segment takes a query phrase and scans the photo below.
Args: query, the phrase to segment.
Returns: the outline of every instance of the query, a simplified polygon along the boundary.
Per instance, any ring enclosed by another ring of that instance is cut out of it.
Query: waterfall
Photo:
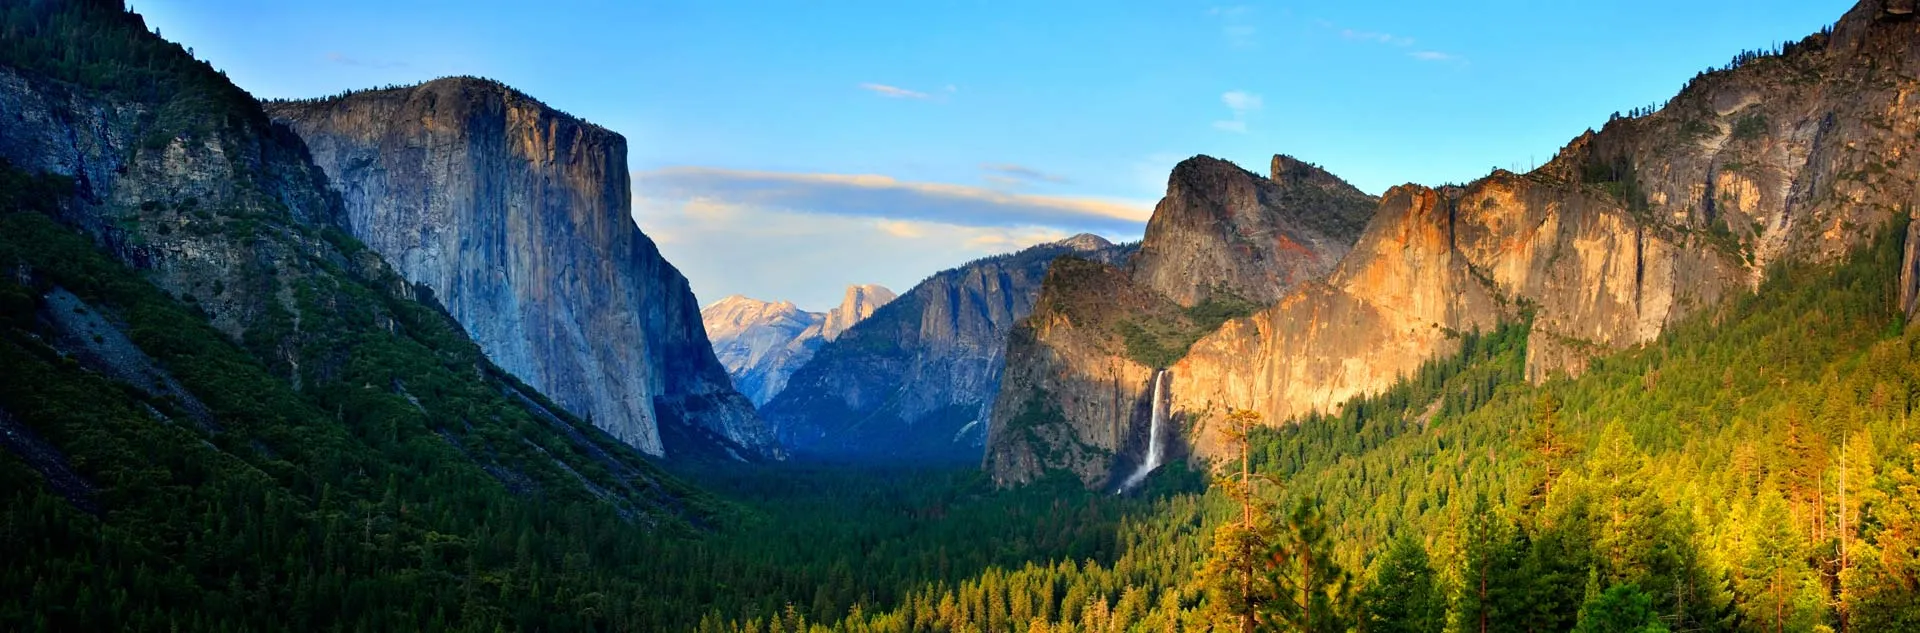
[[[1166,421],[1169,406],[1164,397],[1165,379],[1168,371],[1162,369],[1155,372],[1153,393],[1150,405],[1150,419],[1149,442],[1145,461],[1134,473],[1127,478],[1121,487],[1120,491],[1128,490],[1138,485],[1146,476],[1159,467],[1163,457],[1162,442],[1159,438]]]

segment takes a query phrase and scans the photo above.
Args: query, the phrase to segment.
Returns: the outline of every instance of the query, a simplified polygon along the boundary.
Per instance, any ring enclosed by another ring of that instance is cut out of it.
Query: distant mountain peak
[[[1114,247],[1113,243],[1101,236],[1090,233],[1081,233],[1054,243],[1077,251],[1095,251]]]
[[[875,310],[896,298],[896,294],[884,286],[876,284],[850,285],[846,290],[841,304],[827,313],[819,326],[819,336],[828,341],[834,340],[846,330],[872,314]]]
[[[814,351],[895,298],[891,290],[879,284],[855,284],[847,287],[840,305],[826,312],[803,311],[787,300],[767,301],[736,294],[715,301],[701,311],[702,320],[717,357],[739,390],[757,405],[764,404],[784,389],[789,376],[813,357]]]

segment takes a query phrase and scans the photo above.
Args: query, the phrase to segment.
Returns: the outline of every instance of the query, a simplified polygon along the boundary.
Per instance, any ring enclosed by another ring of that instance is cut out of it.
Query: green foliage
[[[1320,511],[1318,501],[1301,497],[1284,519],[1267,553],[1264,573],[1268,584],[1276,590],[1276,599],[1267,603],[1263,612],[1267,624],[1279,630],[1306,633],[1338,633],[1346,631],[1353,609],[1350,579],[1345,571],[1333,561],[1326,520]]]
[[[1735,122],[1731,135],[1734,140],[1748,141],[1759,139],[1769,130],[1770,124],[1765,115],[1757,112],[1742,117]]]
[[[147,150],[163,149],[176,138],[196,140],[210,136],[216,126],[247,126],[263,133],[268,127],[267,119],[254,100],[206,62],[194,59],[188,50],[152,35],[139,15],[127,11],[119,0],[26,0],[0,5],[0,65],[33,72],[129,100],[154,104],[140,145]]]
[[[1194,583],[1194,571],[1222,563],[1206,546],[1242,513],[1225,490],[1127,498],[1094,494],[1061,477],[1012,493],[993,492],[977,473],[834,472],[795,468],[694,475],[735,502],[697,492],[493,369],[445,315],[406,298],[392,275],[341,269],[364,248],[334,228],[318,230],[331,253],[271,282],[257,320],[237,342],[208,324],[200,308],[168,296],[50,219],[73,183],[0,168],[0,349],[0,424],[11,425],[0,461],[0,628],[11,630],[499,630],[904,631],[1205,630],[1220,602]],[[1920,337],[1892,307],[1904,226],[1837,267],[1777,267],[1758,291],[1669,327],[1657,342],[1595,359],[1579,379],[1525,380],[1527,322],[1460,335],[1460,353],[1434,360],[1393,388],[1252,436],[1252,462],[1273,485],[1256,501],[1304,509],[1263,535],[1262,583],[1300,606],[1266,622],[1300,628],[1350,616],[1376,630],[1555,631],[1915,630],[1920,618]],[[31,1],[0,7],[0,63],[160,107],[144,132],[151,149],[213,130],[260,124],[251,101],[113,3]],[[105,315],[209,412],[214,425],[194,425],[190,404],[118,383],[58,348],[40,298],[54,286],[70,290]],[[1198,336],[1248,308],[1226,304],[1197,307],[1169,323],[1134,323],[1128,352],[1158,367],[1177,359]],[[1585,165],[1582,178],[1644,211],[1631,161],[1616,157]],[[241,215],[212,200],[237,240],[277,240],[272,217]],[[1301,581],[1372,566],[1355,604]],[[1031,431],[1059,414],[1046,401],[1013,427]],[[21,450],[15,425],[53,448],[53,455]],[[178,205],[203,220],[213,216],[190,199]]]
[[[1604,592],[1587,601],[1580,609],[1579,624],[1573,629],[1573,633],[1668,633],[1669,629],[1659,619],[1653,608],[1653,599],[1631,583],[1610,587]]]
[[[1373,560],[1403,538],[1431,542],[1431,567],[1451,630],[1660,630],[1715,631],[1836,628],[1843,614],[1854,632],[1911,629],[1920,567],[1920,468],[1910,414],[1920,395],[1920,331],[1908,333],[1890,306],[1902,231],[1897,224],[1841,266],[1778,268],[1756,293],[1674,325],[1657,343],[1596,359],[1579,379],[1530,384],[1523,374],[1527,326],[1510,323],[1488,335],[1463,335],[1460,355],[1436,360],[1393,389],[1347,403],[1338,415],[1317,415],[1254,435],[1256,466],[1286,484],[1274,502],[1322,498],[1333,565],[1398,569],[1411,553]],[[1152,519],[1134,523],[1112,565],[989,569],[965,589],[934,589],[891,610],[849,613],[829,629],[887,631],[988,629],[993,604],[1024,604],[1024,612],[1049,614],[1005,631],[1103,630],[1123,602],[1138,630],[1216,625],[1214,600],[1189,582],[1209,535],[1240,520],[1239,507],[1218,487],[1200,498],[1170,497]],[[1360,589],[1359,615],[1390,612],[1392,590],[1376,571]],[[1847,446],[1847,529],[1841,530],[1837,447]],[[1434,620],[1416,618],[1415,630],[1433,630]]]
[[[1162,368],[1170,366],[1184,356],[1196,341],[1218,329],[1227,321],[1252,315],[1260,309],[1260,305],[1224,289],[1215,289],[1205,301],[1185,309],[1173,318],[1134,317],[1121,322],[1118,327],[1125,345],[1127,357],[1149,367]]]
[[[1362,627],[1371,633],[1437,633],[1443,629],[1446,605],[1442,591],[1426,549],[1418,540],[1405,536],[1395,539],[1390,549],[1375,561],[1375,567],[1356,600],[1364,610]]]
[[[339,279],[311,278],[357,298],[350,307],[332,311],[302,306],[306,358],[333,358],[331,365],[302,367],[299,391],[205,322],[203,317],[102,255],[83,237],[23,208],[50,207],[45,201],[0,211],[0,259],[11,273],[0,286],[8,311],[0,341],[0,362],[11,369],[0,385],[0,410],[46,439],[98,493],[99,517],[77,510],[36,473],[5,478],[5,541],[20,554],[1,577],[0,627],[87,630],[134,628],[492,628],[503,623],[569,629],[610,622],[673,623],[675,597],[640,603],[606,601],[671,576],[641,572],[660,546],[695,534],[687,523],[719,520],[716,503],[667,477],[604,434],[567,417],[544,424],[500,394],[513,383],[483,377],[490,368],[444,315]],[[70,290],[120,324],[132,341],[204,405],[215,424],[201,429],[178,400],[116,385],[49,348],[37,297],[53,285]],[[19,196],[21,177],[9,170],[1,180],[9,197]],[[304,302],[324,296],[305,284],[293,293]],[[649,532],[655,539],[608,539],[611,534]],[[286,604],[286,612],[263,613],[252,604]],[[59,180],[39,179],[38,191],[58,190]],[[34,466],[7,456],[15,469]]]
[[[1581,175],[1584,183],[1596,186],[1636,216],[1644,216],[1651,207],[1646,193],[1638,179],[1638,167],[1630,157],[1623,154],[1609,157],[1592,156],[1582,166]],[[1701,131],[1690,122],[1680,132],[1681,137],[1691,139]]]

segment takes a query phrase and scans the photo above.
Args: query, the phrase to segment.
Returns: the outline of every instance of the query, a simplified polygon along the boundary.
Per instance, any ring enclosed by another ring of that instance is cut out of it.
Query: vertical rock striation
[[[688,283],[632,221],[624,138],[560,112],[494,81],[449,77],[412,87],[361,92],[331,99],[267,104],[269,113],[298,132],[345,202],[346,224],[353,234],[388,260],[405,278],[430,290],[495,363],[609,433],[649,454],[714,453],[742,456],[772,454],[771,437],[714,357]]]

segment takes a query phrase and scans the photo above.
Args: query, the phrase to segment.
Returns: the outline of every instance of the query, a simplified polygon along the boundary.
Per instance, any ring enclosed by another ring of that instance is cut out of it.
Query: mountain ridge
[[[1913,21],[1870,0],[1854,7],[1830,30],[1784,46],[1777,54],[1743,55],[1727,67],[1697,76],[1660,110],[1615,119],[1574,139],[1550,162],[1527,175],[1498,170],[1461,188],[1406,185],[1390,190],[1359,242],[1323,283],[1307,283],[1274,304],[1202,338],[1171,369],[1170,398],[1197,455],[1220,459],[1225,447],[1219,420],[1228,408],[1252,408],[1274,425],[1317,411],[1330,412],[1352,397],[1383,390],[1430,359],[1454,353],[1461,333],[1531,316],[1526,368],[1530,380],[1579,374],[1594,354],[1653,341],[1670,323],[1753,288],[1776,261],[1834,262],[1917,198],[1909,162],[1920,120],[1898,105],[1919,88],[1920,51]],[[1038,475],[1034,468],[1001,468],[989,462],[997,481],[1016,482]],[[1900,285],[1910,308],[1917,280],[1910,265]],[[1080,469],[1090,484],[1103,473]]]

